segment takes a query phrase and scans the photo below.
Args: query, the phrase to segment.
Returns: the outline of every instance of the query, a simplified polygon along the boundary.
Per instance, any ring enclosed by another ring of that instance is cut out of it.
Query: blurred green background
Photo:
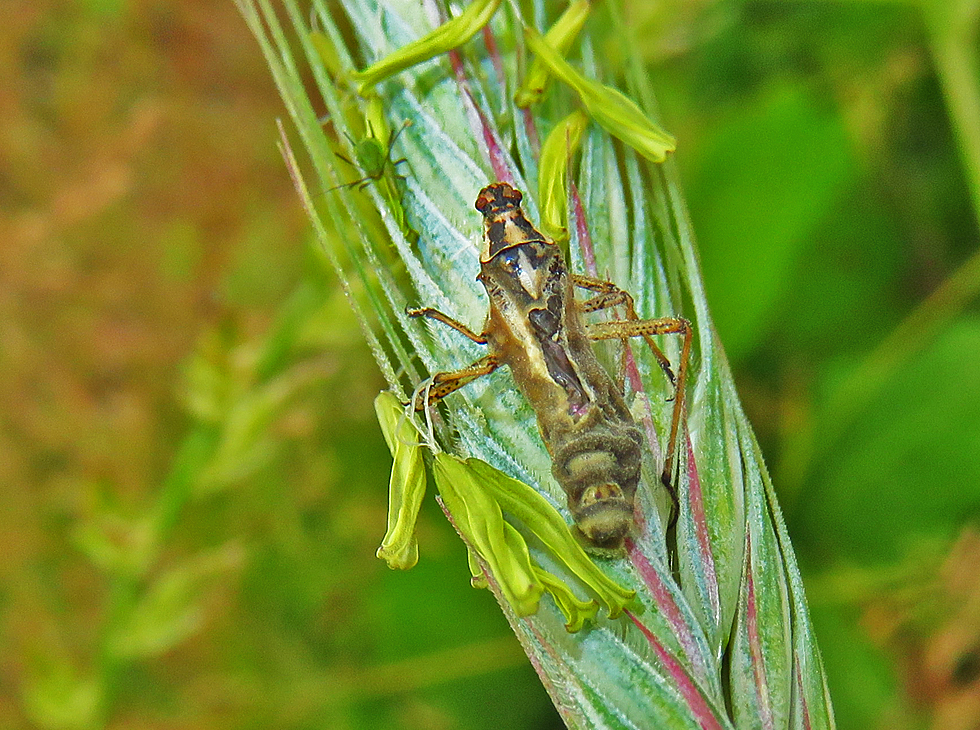
[[[229,0],[43,2],[6,2],[0,38],[0,422],[0,576],[0,728],[558,728],[560,723],[489,594],[469,589],[464,549],[431,500],[422,511],[419,567],[396,575],[373,556],[384,529],[389,458],[373,416],[372,398],[383,385],[353,317],[314,244],[276,146],[275,117],[285,116],[254,41]],[[762,443],[799,554],[841,728],[978,728],[980,724],[980,326],[976,304],[980,155],[978,107],[977,3],[759,2],[635,2],[628,13],[645,45],[697,233],[711,305],[747,409]]]

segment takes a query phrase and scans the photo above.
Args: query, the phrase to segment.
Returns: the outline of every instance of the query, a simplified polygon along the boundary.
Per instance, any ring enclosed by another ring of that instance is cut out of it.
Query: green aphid
[[[391,160],[391,153],[396,139],[404,129],[411,125],[411,121],[407,119],[400,128],[390,134],[386,144],[379,139],[373,128],[369,126],[368,135],[359,141],[354,140],[347,135],[353,147],[354,155],[353,161],[340,153],[336,153],[339,158],[364,173],[364,177],[329,189],[334,190],[342,188],[356,187],[363,189],[372,182],[380,182],[391,168],[395,177],[403,179],[403,176],[397,174],[397,165],[408,161],[404,157],[397,160]]]
[[[408,161],[404,158],[393,160],[391,156],[393,146],[399,134],[412,124],[410,120],[406,120],[400,128],[389,135],[385,143],[375,131],[375,123],[367,122],[368,134],[358,142],[347,136],[353,147],[353,160],[339,153],[338,157],[363,173],[363,177],[348,183],[336,186],[329,190],[355,187],[360,190],[374,183],[383,199],[387,202],[389,210],[403,236],[411,243],[417,242],[419,234],[410,227],[401,199],[398,181],[406,178],[397,172],[397,165]]]

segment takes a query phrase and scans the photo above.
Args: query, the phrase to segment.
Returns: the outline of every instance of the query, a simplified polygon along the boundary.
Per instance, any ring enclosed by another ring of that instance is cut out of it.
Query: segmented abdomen
[[[578,499],[586,489],[592,486],[610,483],[618,485],[622,491],[624,498],[631,501],[640,478],[642,435],[634,422],[612,422],[602,420],[581,431],[568,433],[562,443],[552,445],[553,475],[572,500]]]

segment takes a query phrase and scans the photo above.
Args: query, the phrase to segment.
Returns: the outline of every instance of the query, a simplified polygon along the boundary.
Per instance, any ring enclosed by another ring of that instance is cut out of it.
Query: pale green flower
[[[549,29],[544,37],[545,41],[560,54],[564,55],[569,49],[583,27],[591,9],[590,0],[572,0],[564,12]],[[549,69],[541,58],[535,57],[520,87],[515,95],[515,104],[520,107],[527,107],[537,102],[543,95],[551,76]]]
[[[421,447],[418,442],[418,433],[404,416],[404,408],[391,392],[383,392],[375,399],[375,408],[382,431],[393,458],[392,470],[389,485],[389,502],[387,531],[377,552],[377,557],[386,561],[392,569],[409,569],[418,562],[418,548],[415,530],[418,513],[427,487]]]
[[[567,181],[569,164],[579,148],[583,134],[589,121],[589,116],[578,109],[560,121],[549,134],[542,146],[539,161],[538,188],[538,199],[541,212],[541,230],[563,246],[569,242],[568,221],[568,190]]]
[[[618,90],[587,77],[574,69],[537,31],[527,27],[525,34],[528,46],[544,64],[552,74],[576,91],[581,102],[593,119],[611,134],[654,163],[664,162],[668,153],[676,150],[676,141],[672,136],[652,121],[634,101]]]
[[[467,42],[487,24],[500,5],[502,0],[474,0],[460,15],[441,25],[427,35],[400,48],[362,71],[351,73],[351,78],[358,86],[359,93],[364,94],[375,84],[399,72],[449,51]]]

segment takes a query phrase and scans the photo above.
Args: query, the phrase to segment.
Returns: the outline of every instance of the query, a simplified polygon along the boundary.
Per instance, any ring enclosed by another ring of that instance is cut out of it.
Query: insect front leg
[[[586,326],[587,335],[594,340],[617,339],[625,340],[632,337],[643,337],[649,342],[652,335],[681,334],[684,338],[675,386],[674,406],[662,480],[669,486],[672,482],[676,441],[680,425],[685,415],[685,390],[688,362],[692,345],[693,333],[690,321],[675,316],[644,320],[632,319],[596,323]]]
[[[416,411],[421,411],[469,383],[494,371],[500,364],[496,356],[491,354],[484,357],[465,368],[455,371],[441,372],[434,375],[431,383],[427,390],[427,397],[424,403],[417,398],[414,407]],[[426,317],[443,323],[478,344],[487,344],[487,339],[484,335],[475,333],[465,325],[434,308],[406,309],[406,314],[411,317]]]
[[[427,317],[440,322],[450,327],[478,344],[487,344],[487,340],[485,336],[481,334],[476,334],[465,325],[434,308],[426,308],[406,309],[406,314],[411,317]]]

